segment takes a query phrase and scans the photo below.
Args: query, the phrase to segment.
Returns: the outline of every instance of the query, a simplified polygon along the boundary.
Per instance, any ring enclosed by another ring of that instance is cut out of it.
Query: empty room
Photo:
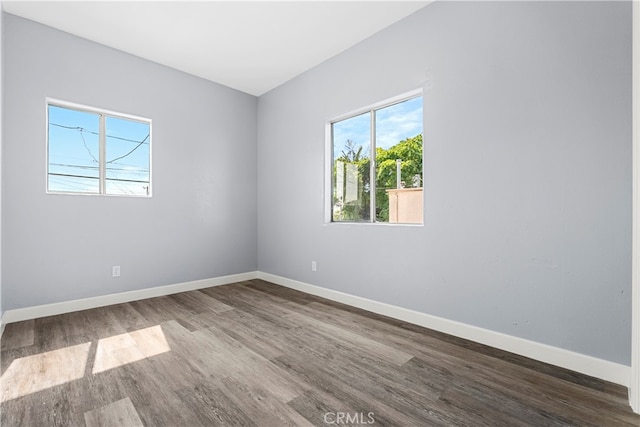
[[[0,1],[0,425],[6,426],[640,426],[640,3],[630,1],[53,1]]]

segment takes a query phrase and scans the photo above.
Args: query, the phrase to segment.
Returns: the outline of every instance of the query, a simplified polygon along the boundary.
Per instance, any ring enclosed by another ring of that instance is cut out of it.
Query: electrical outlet
[[[316,261],[312,261],[311,264],[311,270],[314,272],[318,271],[317,270],[317,265]]]
[[[120,275],[120,266],[112,266],[112,277],[119,277]]]

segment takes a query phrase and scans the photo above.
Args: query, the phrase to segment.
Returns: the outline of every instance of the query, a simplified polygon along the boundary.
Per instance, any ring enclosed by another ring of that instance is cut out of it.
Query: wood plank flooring
[[[625,388],[508,353],[254,279],[239,283],[6,325],[1,341],[1,426],[315,426],[344,425],[411,426],[640,426],[640,416],[631,413]]]

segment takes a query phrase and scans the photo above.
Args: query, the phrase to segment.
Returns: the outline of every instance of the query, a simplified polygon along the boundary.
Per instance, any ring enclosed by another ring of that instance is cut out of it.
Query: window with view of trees
[[[47,103],[47,148],[48,152],[47,191],[51,193],[68,193],[143,196],[150,196],[151,192],[150,172],[151,134],[151,124],[149,120],[111,113],[85,107],[70,106],[62,103]]]
[[[423,223],[423,192],[422,188],[423,166],[423,119],[422,96],[414,96],[382,105],[331,123],[332,171],[331,220],[338,222]]]

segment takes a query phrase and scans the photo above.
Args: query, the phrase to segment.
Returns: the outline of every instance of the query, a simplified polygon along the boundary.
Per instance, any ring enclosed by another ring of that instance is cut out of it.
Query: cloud
[[[387,149],[403,140],[420,134],[423,130],[423,120],[422,97],[418,97],[389,106],[376,111],[376,146]],[[368,112],[333,124],[334,156],[339,156],[343,150],[347,140],[353,141],[356,146],[363,146],[365,154],[369,152],[371,114]]]
[[[410,100],[397,104],[388,107],[378,111],[376,117],[376,137],[377,147],[388,148],[407,138],[413,137],[423,132],[422,98],[415,98]]]

